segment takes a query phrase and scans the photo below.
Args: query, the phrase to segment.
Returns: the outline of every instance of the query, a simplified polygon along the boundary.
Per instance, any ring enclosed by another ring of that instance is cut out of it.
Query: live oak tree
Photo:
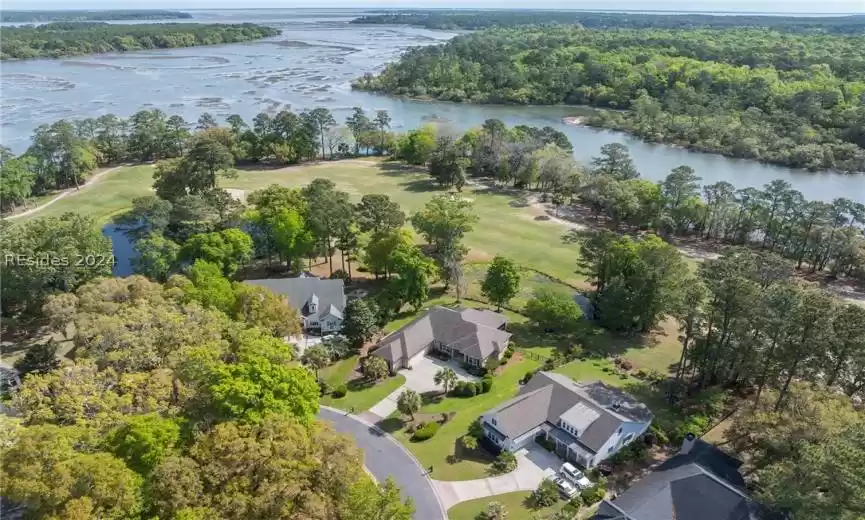
[[[323,346],[319,345],[313,345],[306,349],[301,357],[301,362],[305,365],[311,368],[318,379],[319,371],[327,366],[331,360],[329,354]]]
[[[0,294],[4,314],[17,310],[34,311],[40,308],[46,296],[55,292],[70,291],[95,278],[110,275],[113,266],[110,240],[101,233],[93,218],[71,213],[58,217],[47,217],[35,219],[2,230],[0,234],[0,250],[3,260],[3,282]]]
[[[401,210],[398,204],[391,200],[389,196],[384,194],[367,194],[362,197],[360,202],[356,207],[357,221],[361,232],[381,233],[401,228],[405,222],[405,215]]]
[[[496,305],[498,311],[514,297],[518,294],[520,285],[520,275],[519,270],[515,263],[511,260],[502,256],[496,256],[489,265],[481,287],[482,294],[492,303]]]
[[[249,235],[239,229],[232,228],[217,232],[192,235],[179,251],[179,258],[191,262],[198,260],[204,260],[219,265],[224,275],[229,276],[233,274],[239,266],[251,261],[253,249],[253,241]]]
[[[291,307],[283,296],[278,295],[265,287],[242,283],[235,283],[233,287],[235,297],[232,317],[238,321],[250,324],[268,332],[277,338],[285,338],[301,332],[301,320],[297,310]]]
[[[533,297],[527,302],[524,312],[532,322],[541,327],[562,330],[573,330],[584,316],[580,307],[568,293],[551,288],[543,286],[535,290]]]
[[[361,361],[361,371],[367,379],[375,381],[383,379],[388,376],[389,370],[387,363],[384,359],[374,356],[368,356]]]
[[[411,223],[424,237],[427,242],[433,246],[437,252],[456,251],[462,248],[461,241],[468,232],[472,231],[473,227],[479,220],[477,215],[472,210],[472,202],[453,194],[435,195],[422,209],[411,217]]]
[[[181,246],[159,233],[152,233],[147,237],[133,243],[137,255],[132,261],[135,272],[157,281],[164,282],[175,267],[181,250]]]
[[[389,281],[394,293],[399,295],[402,301],[409,303],[415,310],[419,310],[428,297],[430,282],[437,272],[435,263],[421,252],[416,246],[406,246],[402,245],[393,251],[392,258],[394,272],[399,276]]]

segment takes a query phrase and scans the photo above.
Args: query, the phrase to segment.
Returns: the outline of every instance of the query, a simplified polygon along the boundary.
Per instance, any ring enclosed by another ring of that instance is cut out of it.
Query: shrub
[[[537,372],[533,371],[528,371],[520,381],[521,384],[525,384],[529,382],[535,374]]]
[[[604,485],[600,482],[584,490],[580,494],[580,498],[583,504],[587,506],[590,506],[604,499],[606,492]]]
[[[431,438],[436,434],[440,427],[438,423],[433,421],[424,424],[415,430],[414,434],[411,438],[412,441],[417,442],[427,440]]]
[[[507,511],[503,504],[497,501],[493,501],[488,503],[485,509],[476,516],[476,520],[504,520],[508,517]]]
[[[474,397],[477,393],[475,385],[473,382],[464,381],[460,381],[455,387],[453,391],[453,395],[460,397]]]
[[[448,412],[442,412],[441,415],[441,420],[440,424],[444,424],[448,422],[449,421],[451,416],[450,416]]]
[[[477,395],[484,393],[484,389],[483,382],[481,381],[476,381],[471,384],[474,386],[474,394]]]
[[[507,450],[503,450],[496,458],[492,465],[492,469],[495,474],[504,474],[515,470],[517,466],[517,461],[515,455]]]
[[[323,380],[319,380],[318,383],[320,392],[320,396],[323,396],[330,392],[330,387],[327,382]]]
[[[657,444],[662,446],[667,445],[671,442],[670,441],[666,433],[654,422],[650,426],[649,431],[655,438]]]
[[[630,361],[626,359],[621,359],[619,364],[618,365],[624,370],[629,370],[633,369],[633,363]]]
[[[330,276],[330,279],[341,279],[347,282],[348,281],[350,280],[348,273],[344,270],[340,269],[336,269]]]
[[[514,353],[514,349],[513,348],[509,346],[505,351],[503,357],[504,359],[508,359],[508,360],[512,357]]]
[[[504,366],[508,364],[509,359],[505,357],[503,357],[503,358],[500,362],[500,366]]]
[[[492,376],[488,375],[483,377],[482,382],[482,393],[486,393],[490,391],[493,385],[493,380]]]
[[[348,391],[346,384],[342,384],[333,390],[331,395],[335,398],[340,398],[345,397]]]
[[[555,504],[559,499],[559,491],[555,483],[550,478],[545,478],[531,494],[531,503],[537,508],[549,507]]]
[[[667,433],[668,441],[674,445],[680,445],[687,434],[692,433],[698,436],[703,435],[708,429],[710,425],[710,419],[703,415],[693,415],[680,422]]]
[[[494,373],[498,369],[501,364],[500,360],[499,360],[494,357],[489,357],[485,363],[485,368],[488,374]]]

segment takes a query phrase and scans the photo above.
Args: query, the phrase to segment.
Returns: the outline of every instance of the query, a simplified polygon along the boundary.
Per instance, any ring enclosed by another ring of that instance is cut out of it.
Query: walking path
[[[126,166],[127,165],[121,165],[103,171],[93,176],[77,188],[69,188],[63,191],[51,199],[40,205],[20,213],[5,217],[6,220],[12,220],[24,217],[33,214],[46,208],[73,193],[79,192],[97,183],[106,175]]]
[[[562,462],[552,454],[541,449],[522,449],[515,454],[517,459],[518,465],[517,469],[507,474],[499,476],[467,481],[445,481],[433,480],[434,486],[446,509],[465,501],[518,491],[528,491],[536,489],[543,479],[555,475]]]
[[[412,498],[416,509],[414,517],[418,520],[447,520],[446,509],[426,471],[412,454],[391,436],[373,424],[361,418],[336,409],[320,406],[318,417],[333,424],[335,430],[353,438],[364,453],[364,465],[379,483],[391,477],[401,489],[404,496]]]

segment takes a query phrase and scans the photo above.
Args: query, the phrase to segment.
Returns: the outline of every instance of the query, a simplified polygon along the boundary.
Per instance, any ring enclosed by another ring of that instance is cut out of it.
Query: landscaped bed
[[[475,520],[479,513],[483,512],[489,502],[496,501],[502,504],[508,513],[507,520],[530,520],[537,514],[541,519],[550,516],[561,508],[566,502],[561,500],[551,507],[536,509],[530,509],[527,502],[532,492],[526,491],[508,493],[462,502],[449,509],[447,513],[449,520]]]
[[[491,391],[471,398],[445,397],[439,401],[426,404],[419,413],[424,414],[440,414],[444,412],[455,412],[453,418],[443,425],[433,438],[420,442],[410,442],[411,434],[405,431],[402,421],[396,417],[388,419],[384,426],[414,454],[425,468],[433,467],[432,478],[442,480],[467,480],[487,477],[493,456],[481,449],[467,453],[458,444],[458,439],[466,434],[471,423],[489,409],[515,395],[518,390],[518,381],[529,371],[539,367],[539,363],[528,359],[524,359],[518,362],[509,363],[500,375],[496,376]]]
[[[348,411],[353,410],[357,413],[368,410],[373,406],[405,383],[405,377],[401,375],[394,376],[374,384],[355,378],[355,368],[358,362],[358,356],[353,356],[342,360],[321,370],[319,376],[327,383],[331,390],[342,384],[346,384],[348,391],[345,397],[335,398],[328,394],[319,399],[321,404]]]

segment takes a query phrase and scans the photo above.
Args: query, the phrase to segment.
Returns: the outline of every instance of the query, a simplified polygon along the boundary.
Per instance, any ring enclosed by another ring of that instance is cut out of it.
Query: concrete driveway
[[[557,473],[563,462],[558,457],[533,443],[528,447],[515,452],[518,464],[517,469],[508,474],[482,479],[463,481],[445,481],[433,480],[433,484],[446,510],[458,503],[469,500],[513,492],[534,490],[544,478],[551,477]]]
[[[471,375],[456,363],[443,361],[430,356],[422,356],[414,361],[411,369],[404,369],[399,372],[406,378],[406,383],[397,389],[371,408],[369,412],[383,419],[391,415],[397,408],[397,400],[400,394],[406,389],[410,389],[420,393],[436,391],[441,391],[442,387],[434,383],[435,374],[442,368],[452,368],[460,380],[469,381],[479,381],[478,377]]]

